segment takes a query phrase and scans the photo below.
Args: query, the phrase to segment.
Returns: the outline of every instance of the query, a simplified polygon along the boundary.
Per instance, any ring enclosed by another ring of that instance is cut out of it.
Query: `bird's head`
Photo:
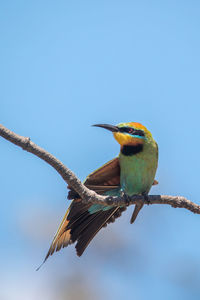
[[[121,146],[122,147],[126,145],[132,146],[137,145],[143,145],[154,140],[150,132],[146,127],[139,123],[133,122],[129,122],[127,123],[119,123],[119,124],[115,126],[106,124],[96,124],[92,126],[94,126],[103,128],[113,132],[114,137]]]

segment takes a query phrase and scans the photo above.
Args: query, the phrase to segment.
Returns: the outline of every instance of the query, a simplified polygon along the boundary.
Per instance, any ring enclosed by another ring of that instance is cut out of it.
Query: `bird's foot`
[[[146,201],[148,205],[151,203],[149,199],[148,194],[144,193],[141,195],[144,197],[145,203]]]
[[[121,191],[121,197],[125,200],[126,206],[129,206],[130,204],[131,197],[125,192],[123,191]]]

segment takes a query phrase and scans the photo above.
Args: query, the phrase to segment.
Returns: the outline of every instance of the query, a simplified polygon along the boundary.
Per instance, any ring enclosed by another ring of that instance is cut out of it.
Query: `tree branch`
[[[147,204],[166,204],[170,205],[174,207],[184,208],[194,213],[200,214],[200,206],[183,197],[179,196],[155,195],[149,195],[148,198],[144,197],[141,195],[135,195],[129,198],[127,203],[127,197],[105,196],[99,195],[93,191],[87,188],[76,176],[76,175],[54,156],[48,152],[31,141],[30,138],[21,136],[11,131],[2,125],[0,125],[0,135],[7,140],[27,151],[37,156],[46,162],[50,165],[60,174],[64,181],[78,193],[81,197],[83,202],[88,203],[98,203],[106,205],[122,206],[142,203]]]

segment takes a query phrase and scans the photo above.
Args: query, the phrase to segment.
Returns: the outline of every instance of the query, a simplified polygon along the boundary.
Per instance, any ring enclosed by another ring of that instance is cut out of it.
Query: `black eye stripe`
[[[144,132],[141,130],[134,129],[130,127],[119,127],[119,132],[126,133],[128,133],[132,135],[144,136]]]

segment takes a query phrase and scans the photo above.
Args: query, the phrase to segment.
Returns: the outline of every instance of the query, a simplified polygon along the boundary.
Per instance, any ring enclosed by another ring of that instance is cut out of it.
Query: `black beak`
[[[96,124],[91,126],[100,127],[106,129],[112,132],[118,132],[119,130],[120,129],[116,126],[111,125],[107,124]]]

